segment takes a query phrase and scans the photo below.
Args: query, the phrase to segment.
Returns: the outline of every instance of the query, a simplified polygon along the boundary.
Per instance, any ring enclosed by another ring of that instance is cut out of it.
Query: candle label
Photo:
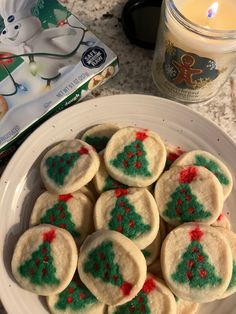
[[[179,88],[184,89],[192,89],[194,90],[202,88],[210,82],[214,80],[219,76],[220,72],[216,67],[216,64],[214,60],[204,57],[199,56],[195,54],[187,52],[179,48],[174,46],[169,40],[166,45],[165,58],[163,66],[164,76],[165,74],[166,79],[172,83]]]

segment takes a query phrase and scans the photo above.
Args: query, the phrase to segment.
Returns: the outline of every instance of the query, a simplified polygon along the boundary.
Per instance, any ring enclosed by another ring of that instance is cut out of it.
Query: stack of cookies
[[[149,314],[192,314],[197,312],[199,304],[227,297],[236,291],[236,235],[231,231],[230,222],[222,213],[224,202],[232,190],[232,177],[228,169],[219,159],[207,152],[199,150],[186,152],[176,146],[164,144],[161,138],[154,131],[133,127],[120,128],[116,125],[102,124],[87,130],[81,138],[62,142],[47,151],[42,159],[40,167],[41,177],[46,189],[36,200],[30,219],[30,228],[20,238],[16,245],[12,260],[12,271],[15,278],[22,288],[46,297],[50,313],[73,314],[79,313],[114,314],[144,313]]]

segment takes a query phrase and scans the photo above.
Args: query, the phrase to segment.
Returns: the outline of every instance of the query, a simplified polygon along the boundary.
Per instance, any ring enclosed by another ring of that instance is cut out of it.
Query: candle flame
[[[218,1],[215,2],[208,8],[207,13],[207,17],[210,18],[214,18],[216,15],[218,11],[219,5]]]

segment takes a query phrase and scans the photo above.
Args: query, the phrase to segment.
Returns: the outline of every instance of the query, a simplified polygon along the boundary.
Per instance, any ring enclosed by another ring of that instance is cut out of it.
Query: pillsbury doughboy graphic
[[[45,29],[42,28],[41,21],[36,17],[31,15],[32,10],[37,3],[37,0],[0,0],[0,14],[3,18],[5,27],[2,31],[0,37],[0,51],[7,51],[17,55],[23,56],[26,62],[27,61],[35,66],[35,73],[30,72],[35,75],[37,73],[43,79],[47,80],[47,84],[49,85],[51,80],[58,78],[61,73],[61,69],[69,65],[77,64],[80,60],[80,57],[77,51],[82,43],[84,36],[86,30],[72,25],[68,22],[73,22],[73,18],[76,19],[73,15],[69,17],[66,24],[62,26]]]

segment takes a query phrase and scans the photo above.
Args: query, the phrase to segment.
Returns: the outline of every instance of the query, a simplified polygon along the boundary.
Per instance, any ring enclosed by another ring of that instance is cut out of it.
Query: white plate
[[[168,100],[150,96],[136,95],[121,95],[95,99],[81,103],[60,113],[46,122],[31,135],[22,145],[9,163],[0,182],[0,208],[1,212],[0,227],[0,295],[3,303],[9,314],[42,314],[47,313],[43,298],[39,298],[33,294],[22,289],[17,285],[12,277],[10,267],[11,258],[14,246],[20,234],[27,229],[30,212],[36,198],[40,192],[42,185],[39,174],[39,163],[45,150],[50,146],[61,140],[74,138],[83,130],[97,123],[110,122],[117,122],[123,125],[130,125],[139,126],[157,131],[164,140],[187,149],[204,149],[214,154],[224,160],[231,170],[235,181],[236,165],[235,161],[236,151],[236,144],[221,130],[216,125],[184,106]],[[201,306],[200,314],[221,314],[225,313],[230,314],[236,313],[236,300],[234,295],[224,300]],[[224,210],[229,217],[234,228],[236,221],[236,213],[234,209],[236,201],[236,186],[227,201]]]

